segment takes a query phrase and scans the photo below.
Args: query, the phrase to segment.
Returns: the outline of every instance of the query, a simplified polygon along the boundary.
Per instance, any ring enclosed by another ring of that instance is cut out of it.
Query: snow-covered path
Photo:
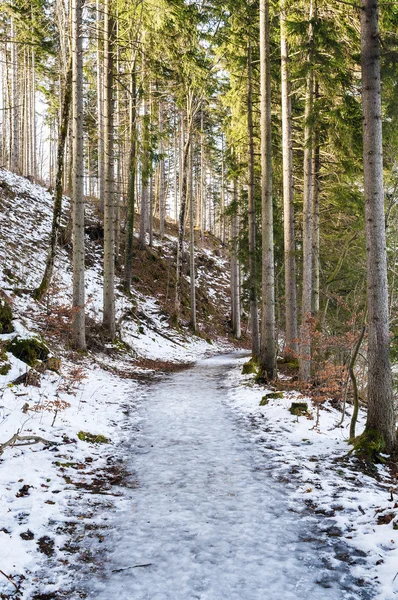
[[[243,425],[238,422],[224,403],[223,379],[228,368],[235,363],[235,357],[225,356],[199,362],[194,368],[170,376],[152,385],[142,406],[143,418],[140,431],[132,446],[132,467],[137,477],[138,487],[130,491],[129,501],[118,515],[106,540],[112,554],[101,577],[91,579],[84,584],[89,596],[98,600],[247,600],[355,599],[372,597],[371,592],[355,587],[346,564],[334,560],[331,546],[337,540],[301,541],[304,537],[317,538],[316,523],[300,518],[289,509],[288,494],[283,485],[273,481],[271,475],[261,468],[267,459]]]

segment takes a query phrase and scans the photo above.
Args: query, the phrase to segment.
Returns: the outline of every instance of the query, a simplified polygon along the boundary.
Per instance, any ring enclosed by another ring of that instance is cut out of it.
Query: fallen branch
[[[133,568],[137,568],[148,567],[152,565],[152,563],[145,563],[147,564],[143,564],[133,565],[128,567],[112,570],[112,573],[117,573],[125,571]]]
[[[19,588],[15,582],[13,580],[11,576],[9,576],[1,570],[0,569],[0,573],[17,589],[15,590],[19,590]]]
[[[2,444],[0,444],[0,457],[3,453],[7,447],[18,447],[31,445],[39,443],[42,443],[46,445],[58,445],[58,442],[45,439],[39,436],[33,435],[29,435],[23,436],[16,432],[9,440]],[[16,443],[21,442],[23,443]]]

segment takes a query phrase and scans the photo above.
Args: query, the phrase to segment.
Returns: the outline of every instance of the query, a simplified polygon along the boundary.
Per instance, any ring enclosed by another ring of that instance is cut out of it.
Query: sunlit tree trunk
[[[254,174],[254,151],[253,128],[252,82],[252,53],[250,39],[248,43],[247,56],[248,73],[247,84],[247,116],[248,138],[248,216],[249,238],[249,284],[250,306],[251,323],[252,345],[252,353],[254,357],[259,357],[260,349],[258,310],[256,271],[256,227],[254,185],[255,187]]]
[[[191,306],[190,315],[190,323],[193,330],[196,331],[197,327],[196,302],[196,286],[195,263],[195,241],[194,230],[195,212],[193,188],[193,175],[192,152],[192,144],[189,151],[189,164],[188,168],[189,176],[188,188],[190,212],[190,302]]]
[[[115,306],[114,283],[115,257],[115,207],[114,154],[114,134],[113,130],[114,114],[113,79],[115,23],[112,13],[111,0],[105,0],[104,5],[104,62],[105,70],[104,107],[104,154],[105,158],[104,173],[105,182],[104,199],[104,279],[103,302],[103,324],[112,339],[115,335]]]
[[[135,60],[132,67],[131,80],[131,93],[130,116],[130,147],[129,162],[128,179],[127,202],[126,242],[124,282],[126,290],[130,292],[132,271],[134,231],[135,197],[136,161],[136,104],[137,100],[136,85],[136,67]]]
[[[299,374],[301,380],[308,381],[311,373],[311,324],[312,302],[312,202],[312,163],[313,141],[313,80],[312,57],[312,44],[313,32],[311,23],[309,31],[310,47],[307,65],[306,90],[304,124],[304,180],[303,203],[303,266],[302,289],[302,319],[300,335],[300,361]],[[312,0],[310,6],[310,21],[313,16]]]
[[[47,256],[44,274],[41,282],[39,286],[35,291],[35,295],[36,299],[41,300],[48,290],[51,283],[61,222],[62,210],[63,185],[65,161],[65,153],[69,121],[70,109],[72,97],[72,63],[70,63],[67,73],[64,91],[64,95],[62,107],[62,115],[59,135],[57,155],[57,169],[54,196],[54,202],[52,228],[50,238],[50,245]]]
[[[83,115],[83,67],[82,0],[72,0],[72,63],[73,95],[73,166],[72,183],[73,195],[72,199],[73,213],[73,307],[76,312],[72,323],[74,346],[78,349],[84,349],[86,345],[85,332],[85,267],[84,263],[85,257],[84,230],[84,148]]]
[[[233,185],[233,201],[236,206],[236,209],[232,217],[231,228],[232,247],[231,250],[231,311],[232,331],[236,339],[240,339],[241,335],[241,310],[240,287],[240,278],[238,252],[239,220],[239,215],[237,203],[237,184],[235,179]]]
[[[260,364],[262,372],[268,380],[273,380],[276,376],[275,321],[274,260],[272,186],[272,158],[271,135],[271,80],[270,57],[269,0],[260,0],[260,80],[261,94],[260,103],[261,115],[260,119],[261,129],[261,187],[262,209],[262,310],[261,331]]]
[[[105,188],[104,177],[104,119],[103,92],[103,58],[101,49],[103,37],[103,30],[102,32],[103,22],[101,0],[96,0],[96,24],[97,46],[97,72],[96,76],[97,96],[97,125],[98,147],[98,194],[100,211],[104,213],[104,192]]]
[[[20,132],[19,125],[20,121],[19,117],[20,113],[20,102],[18,80],[18,51],[17,34],[15,24],[15,18],[11,18],[11,70],[12,92],[11,117],[12,127],[11,150],[11,170],[16,173],[20,174],[21,170],[20,163]]]
[[[367,252],[367,292],[368,314],[368,412],[365,432],[375,440],[378,436],[382,438],[385,451],[391,452],[397,447],[396,427],[390,358],[390,343],[388,309],[388,296],[384,199],[382,137],[382,119],[380,73],[380,40],[378,26],[378,0],[361,0],[360,20],[361,24],[361,58],[362,80],[363,132],[364,181]]]

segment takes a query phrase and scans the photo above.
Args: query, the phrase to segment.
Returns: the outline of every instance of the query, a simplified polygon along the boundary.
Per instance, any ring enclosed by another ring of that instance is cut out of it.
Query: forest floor
[[[213,241],[198,251],[201,319],[207,322],[200,336],[193,336],[185,326],[176,331],[169,322],[167,310],[172,288],[173,235],[136,258],[135,289],[130,299],[117,289],[118,340],[108,343],[101,332],[101,230],[92,208],[87,228],[88,262],[87,276],[89,352],[83,356],[68,349],[68,307],[71,272],[67,244],[58,255],[56,284],[43,305],[33,302],[29,291],[40,282],[51,219],[51,196],[45,190],[0,169],[0,293],[12,303],[14,332],[0,334],[0,445],[16,434],[41,436],[47,442],[23,447],[7,446],[0,458],[0,599],[51,600],[86,598],[140,600],[223,600],[271,600],[317,598],[393,600],[398,594],[398,490],[386,466],[368,472],[353,456],[347,456],[347,423],[338,428],[341,412],[329,404],[323,405],[316,428],[316,408],[309,402],[308,415],[292,416],[288,409],[299,394],[290,391],[260,407],[261,398],[269,391],[241,372],[245,356],[226,336],[228,282],[227,263]],[[43,358],[35,369],[6,349],[12,339],[29,340],[36,334],[43,337],[56,364]],[[151,296],[149,271],[157,287]]]

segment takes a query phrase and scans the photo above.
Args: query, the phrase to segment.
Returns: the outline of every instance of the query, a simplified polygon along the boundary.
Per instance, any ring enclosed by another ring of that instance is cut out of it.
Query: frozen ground
[[[191,369],[171,376],[151,386],[140,409],[142,419],[139,432],[125,449],[135,473],[137,487],[129,492],[107,535],[108,554],[104,569],[79,585],[90,597],[105,600],[124,598],[128,600],[277,600],[324,599],[354,600],[375,598],[371,583],[361,588],[346,561],[336,559],[336,547],[348,554],[353,564],[364,560],[336,537],[332,521],[297,513],[291,510],[292,492],[283,484],[276,481],[269,472],[268,458],[256,444],[251,431],[243,419],[237,419],[225,403],[226,392],[225,380],[231,367],[236,366],[236,356],[225,356],[201,361]]]

